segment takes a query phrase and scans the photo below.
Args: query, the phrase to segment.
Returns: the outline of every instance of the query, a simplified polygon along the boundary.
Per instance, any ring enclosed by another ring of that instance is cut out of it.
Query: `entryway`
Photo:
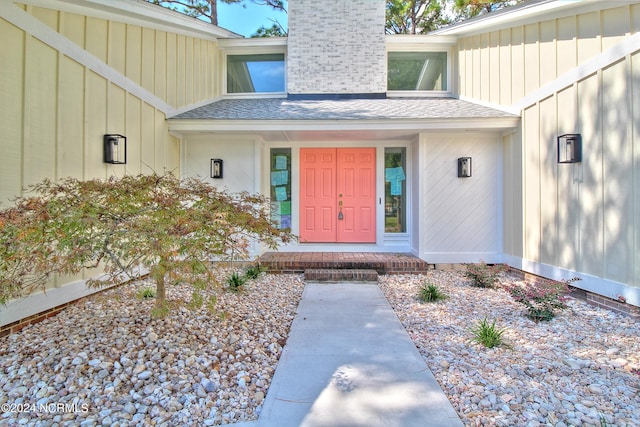
[[[376,214],[375,203],[376,193],[375,178],[376,148],[300,148],[300,242],[348,243],[376,243]]]

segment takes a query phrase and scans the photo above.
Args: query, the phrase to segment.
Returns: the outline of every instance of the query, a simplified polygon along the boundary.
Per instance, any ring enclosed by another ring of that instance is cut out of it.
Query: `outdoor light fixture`
[[[210,168],[210,174],[211,178],[218,179],[224,178],[223,177],[223,160],[221,159],[211,159]]]
[[[582,161],[582,143],[580,134],[566,134],[557,137],[558,163],[577,163]]]
[[[471,177],[472,175],[472,158],[470,157],[460,157],[462,158],[458,158],[458,177],[461,178]]]
[[[118,134],[105,134],[103,139],[104,149],[104,162],[111,164],[126,164],[127,148],[127,139],[125,136]]]

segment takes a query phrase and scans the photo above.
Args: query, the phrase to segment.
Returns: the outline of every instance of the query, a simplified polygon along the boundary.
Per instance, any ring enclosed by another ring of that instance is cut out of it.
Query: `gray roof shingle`
[[[453,98],[407,98],[328,100],[289,100],[282,98],[263,98],[261,99],[225,99],[176,115],[171,119],[235,120],[381,120],[467,118],[512,118],[517,116],[506,112]]]

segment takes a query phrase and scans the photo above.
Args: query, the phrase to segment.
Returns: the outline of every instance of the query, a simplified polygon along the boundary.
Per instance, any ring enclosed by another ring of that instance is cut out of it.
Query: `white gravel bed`
[[[571,299],[567,308],[551,321],[536,323],[526,317],[526,311],[522,305],[514,302],[505,290],[476,288],[459,272],[435,270],[425,275],[382,276],[380,286],[465,425],[472,426],[640,426],[640,372],[631,370],[640,369],[640,322],[629,317],[591,306],[582,301]],[[486,317],[491,322],[496,319],[496,327],[506,328],[504,335],[507,346],[488,349],[472,341],[470,328]],[[421,303],[417,296],[420,286],[432,282],[450,296],[443,302]]]
[[[207,291],[218,296],[216,316],[204,308],[194,311],[185,307],[173,308],[165,319],[155,321],[149,314],[154,301],[136,299],[136,293],[144,283],[128,284],[89,298],[64,310],[60,314],[0,340],[0,425],[71,426],[215,425],[257,419],[302,294],[303,282],[301,275],[264,275],[244,286],[244,292],[234,293],[218,289]],[[187,286],[169,286],[168,300],[190,300],[192,290]]]
[[[149,317],[153,300],[137,300],[136,293],[144,284],[130,284],[93,296],[53,317],[0,340],[0,425],[68,426],[85,425],[217,425],[257,419],[303,290],[302,275],[263,275],[237,294],[217,289],[217,316],[204,309],[173,308],[168,317],[157,321]],[[435,270],[426,275],[393,275],[380,277],[380,286],[466,426],[640,426],[640,376],[631,370],[640,369],[640,321],[574,300],[555,320],[537,324],[525,317],[524,307],[514,302],[504,290],[474,288],[460,272]],[[487,349],[471,340],[470,327],[486,317],[505,330],[507,346]],[[421,285],[433,282],[450,296],[445,302],[421,303],[416,296]],[[191,289],[186,286],[169,287],[169,300],[190,300]]]

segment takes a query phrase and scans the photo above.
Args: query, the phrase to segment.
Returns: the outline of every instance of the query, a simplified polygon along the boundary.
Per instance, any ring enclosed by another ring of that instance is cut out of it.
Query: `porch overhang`
[[[411,139],[422,132],[471,131],[509,132],[519,125],[521,117],[507,112],[452,98],[424,99],[395,99],[322,101],[294,101],[283,99],[242,99],[224,100],[196,108],[168,119],[169,130],[177,136],[206,133],[243,134],[259,135],[267,141],[286,140],[337,140],[341,139],[364,140]]]
[[[185,119],[169,119],[169,132],[179,136],[183,135],[207,133],[240,134],[250,134],[259,135],[268,141],[283,140],[289,141],[300,140],[337,140],[344,139],[357,140],[410,139],[420,133],[438,131],[482,131],[507,132],[518,126],[520,121],[519,117],[494,119],[449,119],[409,120],[341,121],[337,120],[327,121],[290,121],[238,120]]]

